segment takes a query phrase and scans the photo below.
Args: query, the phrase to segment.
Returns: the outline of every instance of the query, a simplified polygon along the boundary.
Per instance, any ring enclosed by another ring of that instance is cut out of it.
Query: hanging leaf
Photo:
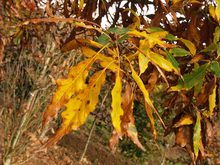
[[[167,57],[170,62],[171,62],[174,67],[178,68],[179,67],[179,63],[178,63],[172,54],[172,53],[167,52]]]
[[[90,60],[89,59],[84,61],[83,61],[76,65],[71,68],[68,74],[68,78],[66,79],[57,80],[57,84],[58,88],[54,95],[50,104],[44,113],[43,118],[43,127],[55,117],[56,117],[57,114],[59,109],[65,105],[74,94],[86,88],[86,83],[85,85],[86,78],[88,74],[88,70],[89,68],[92,64]]]
[[[119,142],[120,135],[114,130],[111,137],[109,141],[109,146],[112,152],[115,152],[116,150],[116,146]]]
[[[141,53],[139,53],[138,57],[139,63],[140,75],[145,72],[146,69],[148,68],[148,64],[150,60],[144,55]]]
[[[216,45],[220,39],[220,27],[217,26],[215,29],[215,31],[213,35],[214,35],[214,37],[213,41]]]
[[[62,113],[61,115],[63,120],[62,123],[61,127],[52,138],[50,138],[46,144],[46,146],[49,146],[54,144],[59,140],[66,134],[70,132],[69,131],[78,129],[82,124],[84,124],[89,114],[94,110],[99,99],[98,97],[100,93],[101,88],[105,81],[105,76],[106,76],[104,71],[99,71],[92,75],[86,88],[78,93],[65,104],[66,108]]]
[[[198,157],[200,145],[201,139],[201,118],[200,113],[201,112],[197,111],[197,117],[196,122],[194,128],[193,141],[194,153],[196,158]]]
[[[122,100],[121,96],[122,88],[122,84],[120,75],[119,70],[116,75],[116,79],[115,84],[113,88],[111,93],[112,95],[112,105],[111,103],[112,108],[111,117],[112,119],[112,123],[117,133],[121,134],[121,117],[124,113],[124,112],[121,106]]]
[[[190,51],[192,55],[195,55],[196,53],[196,48],[194,44],[190,41],[182,38],[178,39],[181,41],[182,41],[185,45]]]
[[[181,117],[179,121],[175,123],[173,127],[175,128],[186,125],[190,125],[193,124],[193,117],[190,115],[183,115],[185,116]]]
[[[149,94],[145,87],[144,83],[143,82],[136,72],[131,65],[132,76],[135,81],[142,92],[144,96],[145,100],[150,107],[154,108],[154,106],[149,96]]]
[[[214,88],[211,95],[209,95],[209,116],[212,116],[213,114],[214,109],[216,105],[216,83],[215,81]]]
[[[155,121],[153,116],[153,112],[151,108],[147,103],[145,100],[145,109],[148,117],[150,121],[151,128],[151,132],[153,135],[155,140],[157,137],[157,133],[155,127]]]
[[[214,73],[216,77],[220,77],[220,66],[218,61],[213,61],[211,64],[211,69]]]
[[[85,0],[80,0],[79,3],[79,10],[81,11],[83,9],[84,1]]]
[[[121,118],[121,126],[123,134],[127,135],[138,147],[144,151],[146,150],[140,142],[138,138],[138,133],[134,122],[133,111],[133,101],[134,97],[133,96],[133,92],[131,87],[128,83],[125,88],[125,93],[123,94],[122,101],[122,108],[124,111],[124,113],[122,117]]]

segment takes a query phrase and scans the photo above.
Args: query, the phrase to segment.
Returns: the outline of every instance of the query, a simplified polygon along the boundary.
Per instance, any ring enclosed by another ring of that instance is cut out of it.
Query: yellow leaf
[[[140,52],[138,57],[139,63],[140,75],[145,72],[145,71],[148,67],[148,64],[150,60],[144,55],[141,53]]]
[[[85,83],[89,68],[92,64],[90,60],[89,59],[84,61],[83,61],[76,65],[71,68],[68,74],[68,78],[66,79],[57,80],[57,86],[58,86],[57,90],[54,94],[51,102],[44,113],[43,120],[43,126],[44,126],[57,115],[59,109],[67,103],[68,101],[72,96],[73,95],[86,87],[86,83]]]
[[[79,3],[79,10],[82,10],[83,9],[84,1],[85,0],[80,0]]]
[[[209,12],[211,16],[215,19],[216,19],[215,10],[215,8],[211,5],[209,5]]]
[[[96,56],[96,59],[100,61],[101,67],[102,65],[105,69],[106,67],[108,68],[114,72],[118,70],[118,66],[114,63],[115,60],[111,57],[106,56],[93,50],[90,48],[84,46],[83,48],[82,46],[82,51],[85,56],[90,58]]]
[[[154,135],[154,139],[158,138],[157,137],[157,133],[155,127],[155,123],[153,115],[153,112],[151,108],[146,102],[145,100],[145,109],[148,117],[150,121],[151,129],[152,134]]]
[[[152,51],[146,46],[146,40],[141,40],[140,43],[140,47],[139,52],[143,54],[147,57],[148,57],[151,62],[155,65],[157,65],[161,68],[169,72],[175,71],[174,72],[177,74],[179,74],[179,72],[177,68],[172,65],[172,63],[165,59],[163,56]]]
[[[179,121],[175,123],[176,124],[172,127],[176,128],[184,125],[189,125],[193,124],[193,117],[190,115],[183,115],[185,116],[181,117]]]
[[[193,140],[194,153],[196,158],[198,157],[200,145],[201,143],[200,144],[201,138],[201,116],[199,111],[197,111],[197,116],[196,123],[194,127]]]
[[[153,108],[154,108],[154,106],[149,96],[149,94],[145,87],[144,83],[143,82],[136,72],[130,64],[132,72],[132,76],[135,81],[142,92],[144,96],[145,100],[150,107]]]
[[[122,100],[121,96],[122,88],[122,84],[120,74],[118,70],[116,77],[115,85],[114,86],[111,93],[112,95],[112,111],[111,113],[112,123],[116,131],[120,134],[121,132],[121,117],[123,114],[124,113],[122,108],[121,106]]]
[[[212,116],[213,114],[214,109],[216,105],[216,85],[215,83],[214,88],[211,95],[209,95],[209,116]]]
[[[100,93],[101,88],[104,83],[105,79],[105,72],[101,71],[98,71],[90,78],[89,83],[86,88],[77,94],[72,98],[65,104],[66,108],[62,113],[62,123],[61,127],[52,138],[49,139],[46,145],[49,146],[54,144],[66,134],[70,131],[78,129],[82,124],[84,124],[90,112],[94,110],[99,99],[98,97]]]
[[[182,38],[178,39],[181,41],[182,41],[185,45],[190,51],[192,55],[195,55],[196,53],[196,48],[194,44],[190,41]]]
[[[139,16],[137,15],[135,11],[129,8],[127,8],[123,11],[129,11],[134,15],[133,19],[133,23],[128,26],[131,30],[132,29],[140,28],[140,24],[141,24]]]
[[[216,0],[216,6],[217,4],[215,11],[215,12],[217,19],[217,20],[220,25],[220,0]]]

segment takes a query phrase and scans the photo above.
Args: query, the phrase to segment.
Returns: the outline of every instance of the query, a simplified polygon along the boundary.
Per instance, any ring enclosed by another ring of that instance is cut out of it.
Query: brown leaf
[[[116,145],[118,144],[120,135],[114,130],[112,136],[109,141],[109,146],[113,153],[116,151]]]
[[[183,127],[179,127],[176,132],[176,136],[175,141],[176,144],[182,147],[186,147],[187,144],[191,145],[192,137],[192,131],[190,126],[181,126]]]
[[[0,36],[0,63],[1,63],[4,57],[4,53],[5,43],[5,39],[4,38]]]
[[[146,87],[146,89],[150,92],[153,90],[157,82],[158,78],[158,72],[156,68],[155,67],[153,71],[150,75],[150,79],[149,77],[148,83]]]
[[[133,96],[133,92],[130,84],[127,84],[125,88],[125,92],[122,98],[122,108],[124,111],[124,113],[122,117],[121,116],[121,121],[122,133],[130,138],[138,147],[144,151],[145,151],[145,149],[140,142],[138,138],[138,134],[134,123],[133,110],[133,101],[134,97]]]
[[[208,121],[210,120],[206,118],[205,120],[206,128],[206,134],[205,138],[206,136],[206,141],[208,146],[212,143],[214,134],[213,129],[213,127],[210,121]]]
[[[71,41],[66,43],[66,44],[62,46],[61,50],[62,52],[66,52],[71,50],[79,48],[79,44],[80,45],[78,41],[75,39],[71,40]]]
[[[212,80],[205,84],[202,89],[200,93],[196,99],[196,103],[198,107],[199,106],[203,104],[207,101],[209,97],[208,96],[212,93],[215,83],[214,84],[215,80],[216,79],[212,79]]]

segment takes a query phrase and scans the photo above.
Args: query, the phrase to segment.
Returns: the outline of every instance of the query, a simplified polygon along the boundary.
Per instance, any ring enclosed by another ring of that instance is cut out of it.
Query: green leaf
[[[198,156],[199,150],[199,149],[201,141],[201,118],[200,113],[201,112],[197,111],[197,116],[196,123],[194,127],[193,141],[194,153],[197,159]]]
[[[113,27],[115,28],[111,28],[107,31],[113,33],[114,33],[118,35],[122,35],[126,34],[129,30],[129,28]]]
[[[202,80],[203,82],[203,79],[209,66],[209,64],[205,64],[197,68],[190,73],[189,74],[185,74],[183,77],[184,83],[184,88],[186,89],[190,89],[201,82]]]
[[[206,52],[215,51],[217,49],[217,45],[214,43],[210,44],[209,46],[199,52]]]
[[[219,58],[220,55],[220,41],[217,45],[217,54]]]
[[[213,41],[216,45],[217,43],[220,39],[220,27],[216,27],[214,34],[214,38]]]
[[[174,67],[178,68],[179,66],[179,64],[176,60],[171,53],[167,52],[167,57],[170,62],[171,62]]]
[[[103,45],[106,45],[109,41],[110,43],[110,38],[105,34],[102,34],[98,37],[97,42]]]
[[[216,77],[220,77],[220,66],[219,62],[215,61],[214,60],[211,64],[211,69],[214,73],[216,76]]]
[[[165,38],[166,39],[170,41],[174,41],[179,39],[175,36],[171,34],[167,34]]]
[[[145,30],[149,33],[159,32],[164,31],[162,28],[157,27],[150,27]]]
[[[126,38],[127,40],[127,35],[125,35],[129,30],[129,28],[113,27],[115,28],[109,28],[106,32],[107,34],[104,34],[104,33],[99,36],[97,40],[97,42],[103,45],[106,45],[109,41],[110,43],[110,38],[106,35],[112,33],[114,33],[117,35],[122,36],[124,37],[121,37],[118,41],[119,43],[125,40]],[[124,34],[125,36],[123,36]]]
[[[176,56],[181,56],[179,57],[186,56],[190,55],[190,52],[185,50],[186,49],[180,48],[174,48],[170,50],[170,53],[174,54]]]

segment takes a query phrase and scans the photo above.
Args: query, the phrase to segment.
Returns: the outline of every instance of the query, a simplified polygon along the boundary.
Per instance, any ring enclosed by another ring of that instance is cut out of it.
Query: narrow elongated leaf
[[[217,45],[214,43],[210,44],[209,46],[199,52],[206,52],[215,51],[217,49]]]
[[[135,120],[133,116],[133,101],[134,97],[133,96],[133,92],[131,86],[132,85],[127,84],[125,88],[125,93],[123,94],[122,101],[122,108],[124,111],[124,113],[122,117],[121,118],[121,122],[122,132],[123,134],[128,136],[138,147],[144,151],[146,150],[140,142],[138,138],[138,134],[134,121]]]
[[[182,41],[185,45],[190,51],[192,55],[195,55],[196,53],[196,48],[194,44],[190,41],[182,38],[178,39],[181,41]]]
[[[132,75],[132,76],[135,81],[142,92],[144,96],[145,100],[150,107],[153,108],[154,108],[154,106],[149,96],[149,94],[145,87],[144,83],[143,82],[136,72],[131,65]]]
[[[178,69],[174,66],[173,67],[172,63],[165,59],[162,55],[155,53],[151,51],[148,53],[146,53],[146,54],[153,63],[157,65],[161,68],[165,70],[166,71],[170,72],[174,71],[176,74],[180,74],[179,73]]]
[[[189,74],[185,74],[183,77],[184,81],[184,87],[185,89],[189,89],[196,85],[201,81],[203,81],[203,79],[209,66],[209,64],[205,64],[197,68],[190,73]]]
[[[196,122],[194,127],[193,142],[194,152],[196,159],[198,156],[199,150],[201,142],[201,119],[200,112],[197,111],[197,117]]]
[[[155,127],[155,122],[153,114],[153,111],[149,105],[145,102],[145,109],[148,117],[150,121],[151,129],[152,134],[153,134],[155,140],[157,137],[157,133]]]
[[[170,41],[174,41],[179,39],[175,36],[171,34],[167,34],[165,38],[166,39]]]
[[[216,44],[217,44],[220,39],[220,27],[217,26],[215,29],[213,42]]]
[[[170,62],[171,62],[174,67],[178,68],[179,66],[179,64],[176,60],[171,53],[167,52],[167,57]]]
[[[174,54],[173,55],[178,57],[187,56],[191,53],[182,48],[174,48],[170,50],[170,53]]]
[[[85,0],[80,0],[79,3],[79,10],[82,10],[83,9],[84,1]]]
[[[162,28],[158,27],[150,27],[145,30],[149,33],[159,32],[164,31]]]
[[[121,96],[122,88],[122,84],[120,75],[119,70],[116,76],[116,79],[115,84],[113,88],[111,93],[112,95],[112,105],[111,103],[112,109],[111,115],[112,121],[112,123],[116,131],[120,134],[121,132],[121,117],[124,113],[124,112],[121,106],[122,100]]]
[[[217,19],[217,20],[220,24],[220,0],[215,0],[217,5],[216,8],[215,12]]]
[[[140,75],[145,72],[145,71],[148,67],[148,64],[150,60],[144,55],[141,53],[140,52],[138,57],[139,63]]]
[[[85,56],[91,58],[95,56],[96,56],[95,59],[99,61],[101,66],[105,68],[106,68],[106,67],[114,72],[118,70],[118,66],[116,65],[114,61],[115,61],[112,57],[108,57],[102,54],[97,52],[90,48],[86,47],[82,47],[82,51]]]
[[[213,114],[214,109],[216,105],[216,85],[215,83],[214,88],[211,95],[209,95],[209,115],[212,116]]]
[[[220,66],[219,62],[215,61],[214,60],[211,64],[211,69],[214,73],[216,77],[220,77]]]
[[[185,125],[189,125],[193,124],[193,117],[190,115],[183,115],[185,116],[181,117],[179,121],[175,123],[173,127],[177,128],[178,127]]]

